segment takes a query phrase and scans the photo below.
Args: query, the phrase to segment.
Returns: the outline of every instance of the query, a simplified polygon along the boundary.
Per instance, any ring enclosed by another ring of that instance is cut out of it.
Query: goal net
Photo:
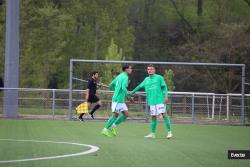
[[[96,70],[99,74],[98,82],[108,84],[121,72],[121,68],[123,64],[128,64],[132,65],[133,71],[129,78],[129,83],[128,90],[131,91],[148,76],[146,69],[149,64],[153,64],[156,68],[156,73],[163,76],[168,86],[169,92],[169,101],[167,105],[167,110],[173,121],[177,122],[206,123],[231,123],[243,124],[249,121],[248,118],[248,110],[245,112],[245,98],[248,99],[248,95],[244,95],[244,82],[245,64],[227,64],[205,63],[168,62],[121,61],[95,60],[82,60],[72,59],[70,62],[70,75],[69,84],[70,88],[69,99],[69,114],[70,119],[76,117],[75,109],[77,105],[85,101],[85,91],[87,87],[87,82],[92,72]],[[128,106],[131,120],[149,120],[149,115],[147,102],[144,90],[142,90],[137,94],[135,96],[135,104],[130,104],[127,100],[126,103]],[[107,119],[111,114],[111,102],[113,91],[107,88],[101,88],[97,90],[97,95],[103,103],[102,107],[95,113],[98,120],[99,119]]]

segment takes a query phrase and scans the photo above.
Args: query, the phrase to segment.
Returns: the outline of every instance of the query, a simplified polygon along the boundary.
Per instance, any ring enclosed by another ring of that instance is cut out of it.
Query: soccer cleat
[[[151,133],[149,134],[143,137],[147,138],[155,138],[155,134],[153,133]]]
[[[173,136],[172,132],[168,132],[167,139],[169,139],[173,137]]]
[[[117,136],[117,133],[115,128],[112,127],[109,129],[114,136]]]
[[[102,135],[106,137],[110,137],[110,135],[108,131],[103,130],[101,133]]]

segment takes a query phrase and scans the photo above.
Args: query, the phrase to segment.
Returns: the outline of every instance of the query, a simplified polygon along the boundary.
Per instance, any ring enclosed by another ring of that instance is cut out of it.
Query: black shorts
[[[95,103],[99,101],[100,99],[95,95],[89,95],[89,97],[87,101],[90,103]]]

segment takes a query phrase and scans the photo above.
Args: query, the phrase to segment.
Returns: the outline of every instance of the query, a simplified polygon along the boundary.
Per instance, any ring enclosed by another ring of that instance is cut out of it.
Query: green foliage
[[[175,91],[176,88],[175,87],[174,80],[173,82],[174,74],[173,70],[169,69],[168,71],[166,68],[164,75],[165,80],[168,87],[168,90],[171,91]]]
[[[114,77],[118,75],[121,70],[121,65],[119,64],[106,64],[105,66],[104,75],[102,79],[102,82],[106,83],[110,83]],[[108,47],[108,51],[106,56],[105,59],[106,60],[124,60],[123,54],[122,52],[122,48],[119,48],[114,42],[113,37],[111,40],[110,46]]]
[[[92,59],[106,59],[107,49],[112,38],[121,46],[128,59],[131,57],[134,36],[133,35],[133,28],[128,25],[128,21],[126,15],[129,1],[103,1],[95,0],[91,1],[87,0],[83,1],[78,0],[74,1],[61,0],[57,1],[43,0],[35,2],[35,1],[28,0],[22,1],[21,10],[21,61],[21,87],[51,87],[66,88],[68,84],[68,74],[69,58]]]
[[[197,0],[156,0],[76,0],[72,1],[66,0],[22,0],[20,14],[20,87],[67,88],[68,86],[69,62],[70,58],[88,59],[113,60],[166,61],[216,62],[217,63],[246,63],[248,68],[250,61],[249,57],[250,51],[249,47],[250,31],[250,7],[247,0],[211,0],[209,1],[201,0],[200,13],[197,12],[198,9]],[[234,91],[240,88],[233,83],[239,83],[233,70],[230,74],[217,79],[210,74],[214,73],[221,74],[220,71],[211,72],[204,74],[198,70],[192,69],[188,72],[194,73],[197,76],[205,76],[214,81],[214,85],[208,85],[208,90],[212,90],[215,87],[219,87],[219,90]],[[0,6],[0,77],[4,76],[5,6],[5,0]],[[193,85],[187,85],[188,82],[176,80],[175,86],[179,89],[188,91],[194,88],[197,90],[206,84],[200,82],[194,77]],[[111,65],[103,67],[103,81],[108,82],[113,78],[115,73],[120,70],[120,65]],[[218,80],[227,81],[227,85],[221,84]],[[175,71],[175,75],[179,72],[186,74],[185,71]],[[246,78],[250,78],[250,73],[246,73]],[[86,67],[91,70],[93,67]]]

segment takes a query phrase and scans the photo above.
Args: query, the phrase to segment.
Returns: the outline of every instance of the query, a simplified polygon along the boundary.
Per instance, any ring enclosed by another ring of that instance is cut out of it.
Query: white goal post
[[[240,111],[240,119],[241,125],[244,125],[245,123],[245,77],[245,64],[235,64],[215,63],[202,63],[182,62],[161,62],[141,61],[124,61],[104,60],[87,60],[75,59],[71,59],[70,61],[70,65],[69,86],[69,118],[71,121],[73,113],[72,112],[72,81],[74,77],[73,74],[74,73],[73,68],[75,63],[97,63],[124,64],[146,64],[165,65],[171,65],[194,66],[201,66],[220,67],[235,67],[241,69],[241,92],[239,92],[241,96]],[[214,111],[214,109],[211,110]]]

